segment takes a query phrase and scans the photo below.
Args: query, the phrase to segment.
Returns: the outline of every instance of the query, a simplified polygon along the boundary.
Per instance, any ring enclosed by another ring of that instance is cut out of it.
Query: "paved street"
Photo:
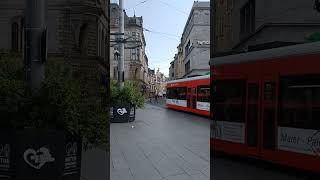
[[[209,180],[210,174],[210,168],[209,163],[210,159],[209,146],[209,120],[198,116],[183,113],[148,104],[144,108],[137,111],[136,121],[132,123],[116,124],[111,124],[111,180]]]
[[[308,174],[304,172],[298,172],[295,170],[281,166],[271,165],[267,163],[259,161],[249,160],[238,158],[230,156],[219,156],[217,157],[213,157],[211,162],[212,170],[211,174],[212,174],[211,180],[235,180],[235,176],[237,180],[297,180],[319,180],[319,175],[314,175]]]

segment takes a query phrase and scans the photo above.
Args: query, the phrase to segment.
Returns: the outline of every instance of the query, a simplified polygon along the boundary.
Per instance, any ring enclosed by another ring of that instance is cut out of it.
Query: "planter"
[[[7,130],[0,130],[0,179],[13,180],[23,180],[27,179],[40,180],[46,179],[47,180],[80,180],[81,156],[82,144],[80,138],[73,136],[70,134],[63,131],[52,130],[46,131],[33,129],[27,130]]]
[[[134,104],[124,102],[122,103],[118,103],[113,105],[110,109],[110,121],[113,123],[118,123],[133,122],[135,119],[136,108]]]

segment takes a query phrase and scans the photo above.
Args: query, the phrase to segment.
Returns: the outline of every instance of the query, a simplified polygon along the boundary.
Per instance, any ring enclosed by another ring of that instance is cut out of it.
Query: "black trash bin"
[[[112,106],[110,110],[110,121],[113,123],[120,123],[131,122],[135,121],[135,115],[136,109],[135,105],[125,102],[121,102],[123,103],[117,103]]]
[[[47,180],[80,180],[81,159],[82,143],[80,138],[72,135],[64,131],[52,130],[38,130],[36,129],[20,130],[1,129],[0,134],[0,180],[23,180],[27,179],[40,180],[46,179]]]

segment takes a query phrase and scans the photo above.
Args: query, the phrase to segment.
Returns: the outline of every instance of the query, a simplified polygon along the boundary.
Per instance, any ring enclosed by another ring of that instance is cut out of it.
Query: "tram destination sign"
[[[295,152],[305,154],[317,156],[320,156],[320,130],[301,129],[285,127],[278,127],[278,149],[282,150],[287,151]]]

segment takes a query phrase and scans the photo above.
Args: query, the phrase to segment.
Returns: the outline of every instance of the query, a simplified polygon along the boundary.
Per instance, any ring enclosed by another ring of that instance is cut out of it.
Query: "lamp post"
[[[29,86],[32,95],[35,95],[38,91],[44,78],[44,64],[47,58],[47,29],[46,24],[47,0],[26,0],[26,10],[25,14],[26,18],[26,24],[25,31],[26,35],[25,48],[25,53],[26,71],[27,79]]]
[[[117,50],[115,50],[114,53],[114,58],[117,62],[118,61],[119,64],[119,60],[120,52]],[[118,74],[117,82],[119,87],[120,87],[120,82],[119,73]],[[117,71],[119,72],[119,70]]]
[[[124,3],[123,1],[125,0],[119,0],[119,5],[120,9],[119,16],[120,19],[119,24],[119,41],[118,39],[119,47],[119,53],[118,70],[118,85],[120,90],[122,90],[124,86]]]

